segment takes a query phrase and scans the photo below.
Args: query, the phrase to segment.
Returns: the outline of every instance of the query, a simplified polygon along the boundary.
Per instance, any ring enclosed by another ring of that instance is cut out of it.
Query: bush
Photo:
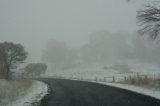
[[[27,65],[24,69],[25,70],[24,75],[30,77],[40,76],[40,75],[45,73],[47,69],[47,65],[43,63],[31,63]]]

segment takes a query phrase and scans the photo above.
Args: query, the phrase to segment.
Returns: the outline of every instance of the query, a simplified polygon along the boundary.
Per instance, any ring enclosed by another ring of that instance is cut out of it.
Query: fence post
[[[95,81],[97,82],[97,77],[95,77]]]
[[[139,81],[140,77],[140,76],[138,72],[137,73],[137,78]]]
[[[106,80],[106,77],[104,77],[104,82],[108,82]]]
[[[124,78],[125,83],[127,80],[126,75]]]
[[[113,76],[112,82],[115,82],[115,77]]]
[[[155,82],[156,78],[156,75],[154,73],[154,77],[153,79]]]

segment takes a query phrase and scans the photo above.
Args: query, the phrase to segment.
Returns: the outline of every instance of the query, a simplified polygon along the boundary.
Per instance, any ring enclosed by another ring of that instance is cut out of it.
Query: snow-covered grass
[[[8,102],[9,100],[11,103],[17,99],[17,97],[18,97],[25,94],[27,90],[28,89],[32,86],[33,82],[29,80],[14,81],[10,80],[1,79],[0,82],[0,104],[2,104],[6,105]]]
[[[156,75],[160,74],[160,69],[158,65],[154,64],[146,63],[134,62],[130,62],[126,61],[128,62],[122,62],[110,64],[102,65],[98,66],[94,66],[86,68],[77,68],[65,70],[60,70],[54,71],[56,70],[51,70],[50,72],[46,73],[45,77],[46,76],[55,76],[59,77],[68,78],[84,80],[86,79],[91,80],[99,80],[103,81],[104,80],[108,82],[111,82],[113,79],[114,76],[116,82],[117,81],[123,81],[125,77],[132,76],[138,75],[136,74],[138,73],[144,75],[152,75],[153,77],[154,73]]]
[[[158,89],[153,89],[155,88],[150,89],[140,86],[131,85],[125,84],[113,83],[99,82],[95,82],[98,83],[103,84],[116,87],[119,88],[128,90],[142,94],[150,96],[155,98],[160,99],[160,88]]]
[[[116,76],[120,79],[125,77],[123,76],[127,76],[129,73],[129,75],[134,73],[129,72],[125,73],[125,74],[116,70],[112,69],[106,69],[108,70],[104,69],[104,67],[103,66],[99,66],[99,67],[83,68],[79,68],[67,70],[59,70],[52,72],[46,73],[46,75],[44,76],[48,77],[52,77],[52,76],[56,77],[69,78],[73,79],[86,80],[84,79],[93,80],[97,79],[100,80],[104,80],[104,78],[108,81],[112,81],[113,76],[117,75]]]
[[[160,88],[160,75],[142,75],[138,74],[134,76],[124,77],[126,78],[122,81],[119,81],[119,83],[132,85],[141,86],[149,88]]]
[[[0,83],[0,106],[32,106],[33,103],[37,103],[47,94],[48,90],[48,89],[47,85],[43,83],[38,81],[24,80],[19,81],[3,80],[1,78]]]

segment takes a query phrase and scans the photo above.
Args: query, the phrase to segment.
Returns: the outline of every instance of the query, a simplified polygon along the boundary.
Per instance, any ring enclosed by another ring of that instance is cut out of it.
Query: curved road
[[[50,86],[50,94],[45,97],[42,101],[40,106],[160,106],[160,100],[157,100],[151,97],[146,96],[128,91],[104,85],[86,82],[69,80],[59,79],[53,79],[50,78],[46,79],[41,79]]]

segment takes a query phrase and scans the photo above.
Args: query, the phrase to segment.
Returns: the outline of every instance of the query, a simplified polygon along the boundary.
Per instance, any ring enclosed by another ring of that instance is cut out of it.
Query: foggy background
[[[57,65],[62,65],[66,67],[70,67],[82,64],[90,65],[91,64],[105,64],[109,61],[128,60],[128,59],[144,61],[158,62],[158,65],[160,60],[158,55],[160,51],[158,44],[150,41],[146,38],[140,37],[135,33],[138,28],[136,17],[136,11],[142,7],[144,1],[138,1],[131,4],[127,3],[126,0],[60,0],[13,0],[0,0],[0,15],[1,13],[0,22],[0,41],[12,41],[16,43],[21,43],[29,53],[29,57],[27,61],[31,62],[35,62],[44,61],[55,65],[54,67],[62,67]]]
[[[0,20],[1,25],[0,26],[0,41],[12,41],[22,43],[30,53],[30,55],[34,61],[40,61],[41,52],[44,48],[47,41],[50,39],[64,40],[67,44],[71,46],[78,47],[84,44],[88,41],[88,35],[95,31],[102,30],[106,29],[110,31],[115,32],[118,30],[126,30],[129,32],[135,31],[136,25],[136,19],[135,17],[137,8],[139,7],[138,3],[133,5],[127,4],[125,0],[85,0],[77,0],[79,1],[71,0],[33,0],[13,0],[15,1],[9,0],[0,0],[0,11],[1,15]]]

